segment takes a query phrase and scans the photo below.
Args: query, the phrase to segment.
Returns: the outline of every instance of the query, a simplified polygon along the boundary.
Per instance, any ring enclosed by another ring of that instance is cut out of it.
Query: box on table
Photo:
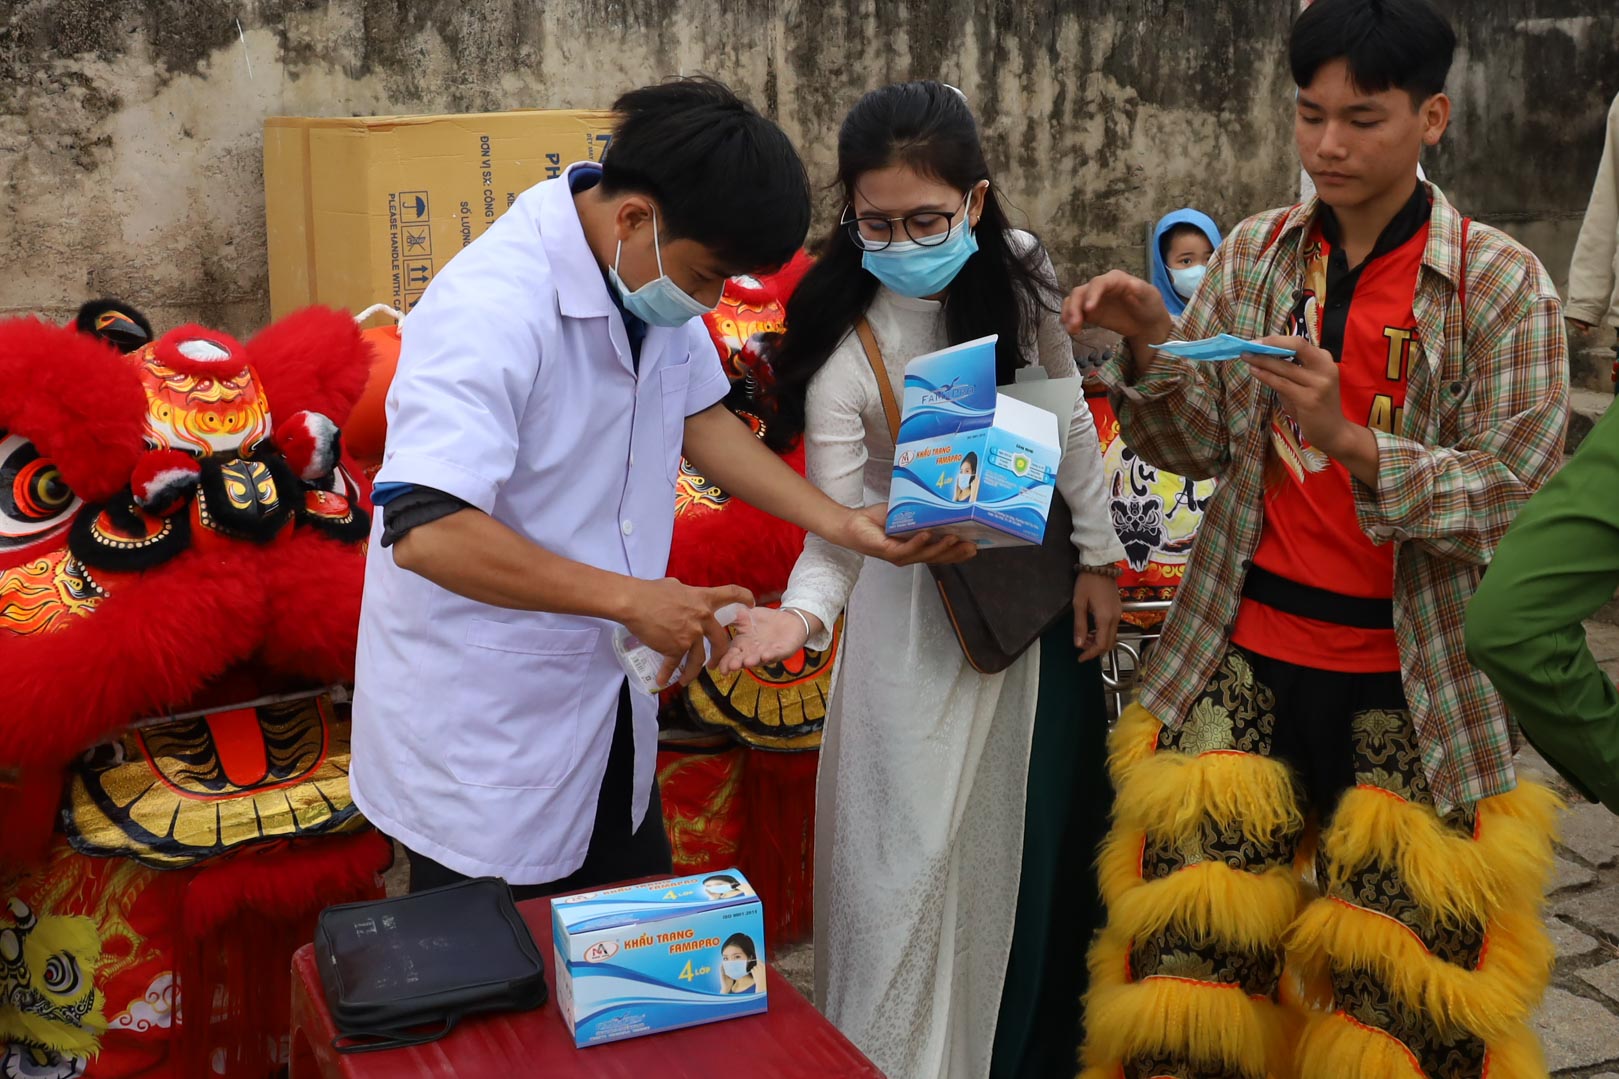
[[[960,536],[983,548],[1029,545],[1042,543],[1061,456],[1058,418],[1052,413],[996,390],[995,335],[917,357],[906,366],[903,404],[887,518],[887,533],[900,537],[924,530]]]
[[[272,317],[318,302],[356,312],[379,302],[407,312],[450,258],[483,233],[526,188],[559,175],[566,166],[579,160],[599,160],[609,144],[612,116],[604,112],[521,110],[486,114],[336,118],[270,117],[264,126],[264,166]]]
[[[557,1001],[578,1048],[764,1012],[768,1005],[761,901],[741,873],[729,869],[721,873],[686,877],[559,898],[552,901]]]

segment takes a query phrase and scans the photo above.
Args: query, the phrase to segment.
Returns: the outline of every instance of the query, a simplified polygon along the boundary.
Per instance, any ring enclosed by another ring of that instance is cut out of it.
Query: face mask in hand
[[[701,303],[674,283],[664,272],[661,261],[661,246],[658,238],[656,209],[652,215],[653,238],[659,277],[635,290],[630,291],[619,275],[618,266],[622,251],[622,241],[619,241],[610,277],[628,313],[651,325],[669,328],[677,327],[714,309]]]
[[[1186,268],[1174,269],[1169,270],[1175,290],[1182,298],[1190,300],[1206,274],[1207,266],[1195,266]]]
[[[740,980],[748,974],[749,960],[723,960],[722,969],[725,975],[733,981]]]

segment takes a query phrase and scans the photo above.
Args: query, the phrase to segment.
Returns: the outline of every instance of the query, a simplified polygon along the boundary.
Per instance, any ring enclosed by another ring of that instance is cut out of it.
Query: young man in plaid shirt
[[[1160,643],[1144,665],[1141,700],[1119,720],[1110,764],[1118,793],[1115,827],[1100,857],[1110,923],[1093,948],[1086,1063],[1094,1076],[1254,1077],[1298,1073],[1310,1079],[1545,1075],[1530,1021],[1553,960],[1538,914],[1549,865],[1555,796],[1514,776],[1512,727],[1504,704],[1464,654],[1464,609],[1516,510],[1558,465],[1567,410],[1567,356],[1558,294],[1536,257],[1500,232],[1463,218],[1438,189],[1416,179],[1419,153],[1442,138],[1451,113],[1444,89],[1456,38],[1429,0],[1319,0],[1296,22],[1290,44],[1299,150],[1319,197],[1245,221],[1218,251],[1190,307],[1175,325],[1151,285],[1115,271],[1076,290],[1064,308],[1071,332],[1095,323],[1124,335],[1126,348],[1105,368],[1127,441],[1146,461],[1189,477],[1221,480]],[[1223,332],[1294,350],[1297,362],[1251,356],[1224,363],[1194,363],[1155,352],[1153,344]]]

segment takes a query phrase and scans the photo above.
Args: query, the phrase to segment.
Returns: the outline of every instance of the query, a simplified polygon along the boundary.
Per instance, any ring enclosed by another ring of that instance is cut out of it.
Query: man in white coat
[[[602,164],[580,163],[530,190],[439,274],[404,324],[402,354],[388,401],[389,440],[376,489],[380,512],[368,566],[358,650],[351,781],[357,805],[408,851],[413,891],[479,875],[502,876],[522,898],[573,890],[671,870],[655,786],[656,700],[624,678],[611,639],[620,625],[670,660],[665,673],[694,677],[708,641],[721,656],[728,640],[714,612],[753,599],[742,588],[691,588],[665,577],[673,520],[675,479],[682,454],[725,490],[835,543],[898,562],[959,560],[972,550],[955,540],[888,540],[877,515],[839,506],[790,469],[720,404],[729,386],[700,315],[717,303],[726,278],[783,264],[802,245],[811,215],[807,176],[782,131],[716,82],[686,78],[632,92],[617,101],[618,125]]]

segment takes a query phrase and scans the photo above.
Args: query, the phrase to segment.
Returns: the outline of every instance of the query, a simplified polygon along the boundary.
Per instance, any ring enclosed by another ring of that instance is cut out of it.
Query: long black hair
[[[866,173],[899,164],[967,192],[990,177],[976,121],[962,95],[939,81],[919,81],[888,86],[866,93],[843,120],[838,139],[838,185],[851,205],[856,182]],[[771,357],[774,383],[765,441],[780,453],[792,445],[804,431],[806,387],[866,311],[878,289],[878,280],[861,266],[863,252],[844,225],[836,225],[822,242],[820,256],[800,283],[787,305],[787,330]],[[950,284],[944,307],[949,344],[997,333],[997,380],[1011,382],[1042,310],[1056,310],[1060,301],[1056,282],[1044,272],[1041,246],[1015,252],[1009,242],[1007,218],[992,182],[983,196],[982,212],[974,233],[979,247]]]

